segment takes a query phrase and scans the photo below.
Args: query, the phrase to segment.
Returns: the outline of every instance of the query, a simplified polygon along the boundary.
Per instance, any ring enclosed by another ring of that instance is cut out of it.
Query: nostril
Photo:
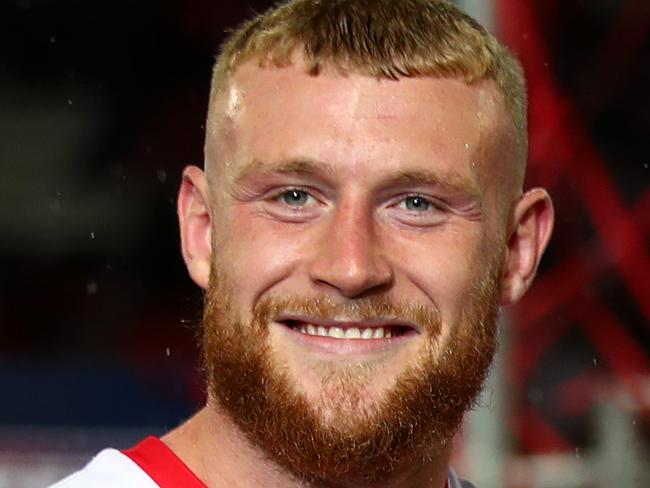
[[[339,293],[347,298],[354,298],[391,285],[393,280],[393,270],[390,262],[370,240],[357,236],[358,232],[348,232],[341,235],[343,229],[335,229],[336,235],[329,235],[324,241],[323,246],[309,265],[309,274],[312,281],[320,287],[326,287],[334,289]]]

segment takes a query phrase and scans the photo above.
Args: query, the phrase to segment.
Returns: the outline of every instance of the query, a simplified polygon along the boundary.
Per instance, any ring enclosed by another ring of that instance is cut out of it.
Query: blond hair
[[[470,84],[484,80],[494,80],[502,93],[505,105],[512,119],[519,156],[525,160],[527,152],[527,101],[525,81],[520,64],[500,43],[472,18],[446,0],[289,0],[246,22],[233,32],[222,46],[213,74],[210,97],[209,119],[220,93],[224,91],[230,76],[242,63],[256,58],[261,66],[286,66],[292,63],[292,56],[299,54],[310,74],[317,75],[325,65],[343,74],[350,72],[381,78],[398,79],[402,77],[429,76],[456,78]]]

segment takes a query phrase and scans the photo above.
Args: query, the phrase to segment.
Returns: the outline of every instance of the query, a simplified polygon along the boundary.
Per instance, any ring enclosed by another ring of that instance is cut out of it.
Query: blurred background
[[[204,395],[194,341],[203,298],[186,274],[178,248],[175,197],[184,165],[201,163],[204,122],[212,62],[225,31],[272,4],[268,1],[146,0],[138,1],[2,0],[0,14],[0,488],[41,487],[78,468],[102,447],[127,448],[147,434],[160,434],[188,417],[201,405]],[[646,0],[461,0],[457,1],[501,38],[523,60],[529,81],[531,151],[528,184],[546,186],[556,201],[557,227],[536,284],[522,303],[504,314],[502,345],[482,406],[471,415],[459,439],[455,463],[459,472],[481,487],[650,487],[650,154],[650,3]]]

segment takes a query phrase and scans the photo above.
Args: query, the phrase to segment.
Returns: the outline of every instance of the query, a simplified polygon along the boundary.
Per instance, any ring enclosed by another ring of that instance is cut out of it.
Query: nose
[[[347,298],[359,297],[373,292],[377,292],[390,285],[393,279],[393,270],[382,251],[381,241],[377,237],[372,214],[362,205],[352,203],[337,209],[316,244],[314,257],[309,264],[310,279],[317,285],[331,287]]]

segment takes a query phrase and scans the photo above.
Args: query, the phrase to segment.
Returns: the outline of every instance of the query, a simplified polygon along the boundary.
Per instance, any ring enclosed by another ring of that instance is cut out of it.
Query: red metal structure
[[[510,382],[519,394],[514,425],[521,452],[556,452],[590,444],[589,413],[608,383],[634,399],[634,409],[649,426],[650,396],[644,379],[650,375],[650,194],[647,183],[650,173],[647,155],[640,152],[645,142],[628,143],[636,134],[648,136],[648,86],[650,58],[650,4],[645,0],[610,2],[590,2],[601,13],[597,20],[586,11],[586,2],[571,1],[498,0],[496,4],[500,38],[519,56],[525,67],[530,92],[530,182],[548,187],[556,202],[558,221],[549,256],[533,288],[514,317],[516,325]],[[624,115],[627,127],[616,127],[619,118],[606,122],[611,113]],[[580,47],[579,55],[570,54],[566,40]],[[601,130],[606,123],[610,131]]]

